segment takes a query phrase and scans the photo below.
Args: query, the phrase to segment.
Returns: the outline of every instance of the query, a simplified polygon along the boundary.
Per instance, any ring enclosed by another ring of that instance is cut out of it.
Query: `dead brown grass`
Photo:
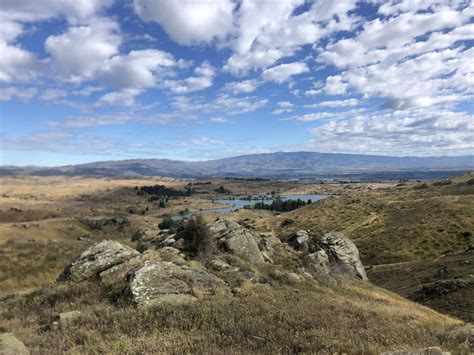
[[[443,334],[449,329],[460,325],[458,321],[407,301],[388,292],[360,282],[345,281],[337,286],[323,287],[312,284],[303,284],[297,289],[290,287],[252,287],[232,299],[215,299],[187,305],[165,305],[148,310],[116,306],[108,300],[108,291],[95,284],[63,285],[45,288],[26,298],[3,306],[0,314],[3,328],[18,335],[34,353],[155,353],[159,352],[228,353],[318,352],[377,353],[383,350],[439,346],[449,350],[459,350],[456,343],[444,342]],[[57,312],[81,310],[84,316],[75,323],[57,329],[41,330],[41,325],[49,322]]]

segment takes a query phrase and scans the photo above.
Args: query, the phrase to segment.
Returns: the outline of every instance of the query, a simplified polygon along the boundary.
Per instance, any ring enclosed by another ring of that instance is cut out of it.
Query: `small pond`
[[[265,196],[254,195],[251,200],[239,198],[231,199],[232,198],[215,200],[215,203],[223,205],[223,207],[214,208],[191,212],[181,215],[172,216],[171,219],[177,221],[181,220],[188,217],[195,215],[202,215],[215,212],[220,213],[225,213],[235,211],[242,209],[246,206],[250,206],[256,204],[254,203],[262,202],[265,204],[271,204],[275,198],[271,195],[263,195]],[[314,202],[331,196],[328,195],[311,194],[293,194],[289,195],[280,195],[279,197],[283,200],[295,200],[300,199],[304,201],[310,200]]]

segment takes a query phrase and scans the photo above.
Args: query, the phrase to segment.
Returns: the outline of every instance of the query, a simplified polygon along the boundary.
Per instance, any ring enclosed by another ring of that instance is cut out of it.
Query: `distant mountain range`
[[[178,161],[163,159],[141,159],[98,162],[85,164],[54,167],[18,167],[8,166],[0,167],[0,175],[24,175],[47,176],[57,175],[72,176],[120,177],[161,176],[180,178],[233,177],[250,177],[287,179],[334,178],[368,179],[439,178],[455,175],[474,170],[474,156],[440,157],[397,157],[373,155],[340,154],[328,153],[305,152],[275,152],[277,153],[254,154],[214,160],[192,162]]]

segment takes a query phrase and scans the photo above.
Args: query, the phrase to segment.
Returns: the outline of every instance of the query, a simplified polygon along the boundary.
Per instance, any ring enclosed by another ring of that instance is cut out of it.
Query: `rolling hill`
[[[440,157],[400,157],[369,155],[341,154],[309,152],[277,152],[271,153],[246,155],[214,160],[190,162],[165,159],[141,159],[98,162],[85,164],[54,167],[0,167],[0,175],[26,175],[49,176],[54,175],[77,176],[119,176],[123,177],[152,176],[164,176],[178,178],[224,177],[255,177],[278,178],[381,178],[440,178],[460,174],[474,169],[474,156]]]

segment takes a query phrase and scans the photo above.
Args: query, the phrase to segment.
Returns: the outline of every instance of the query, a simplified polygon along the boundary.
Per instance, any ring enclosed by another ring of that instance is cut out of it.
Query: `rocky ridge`
[[[163,231],[145,241],[139,240],[142,252],[115,241],[102,241],[88,248],[63,271],[57,280],[77,282],[96,279],[105,284],[123,283],[122,297],[132,304],[145,307],[168,302],[176,303],[189,302],[214,296],[229,297],[237,293],[242,283],[264,284],[269,282],[269,276],[293,284],[306,280],[312,282],[334,281],[339,274],[346,274],[368,280],[358,255],[358,251],[354,244],[341,233],[328,233],[321,236],[314,235],[309,231],[299,231],[289,237],[283,242],[271,233],[260,233],[254,230],[251,224],[240,223],[231,219],[218,219],[207,226],[217,251],[205,258],[197,258],[186,250],[182,232]],[[290,259],[299,267],[294,270],[286,270],[280,262],[285,259]],[[233,284],[228,279],[239,280]],[[270,273],[265,265],[271,265]]]

